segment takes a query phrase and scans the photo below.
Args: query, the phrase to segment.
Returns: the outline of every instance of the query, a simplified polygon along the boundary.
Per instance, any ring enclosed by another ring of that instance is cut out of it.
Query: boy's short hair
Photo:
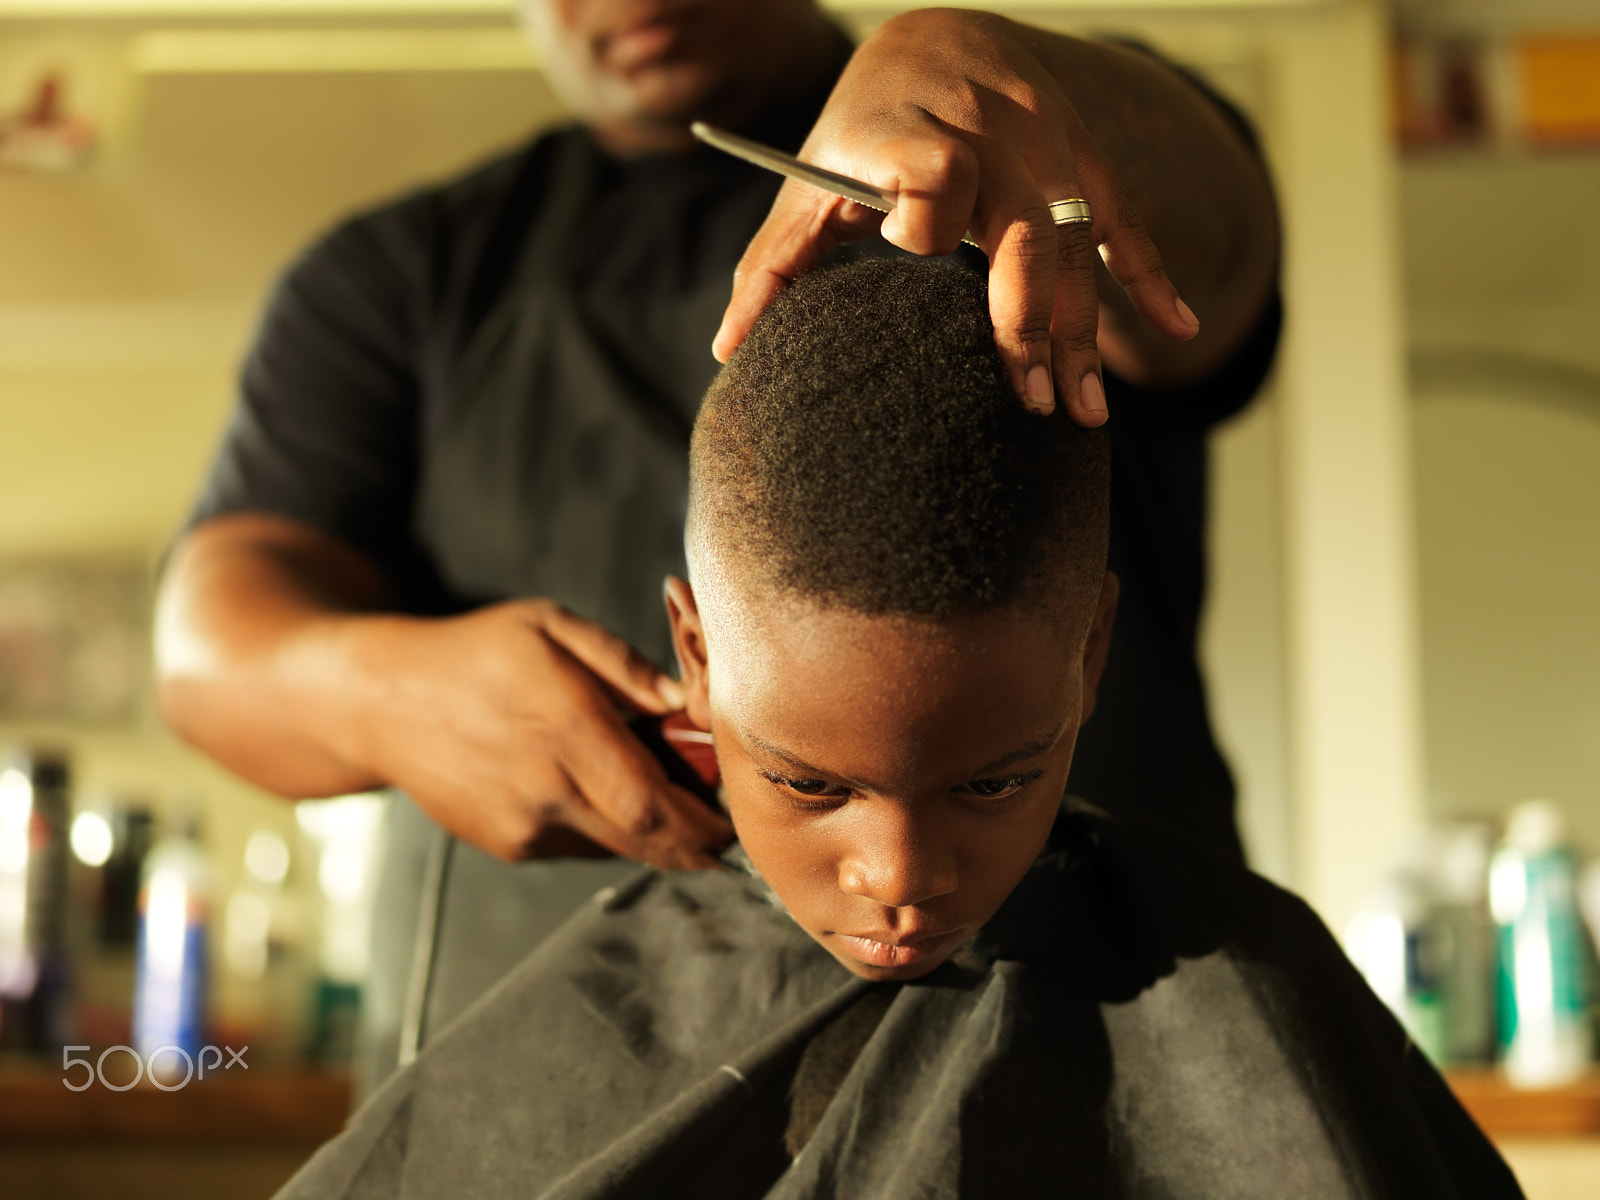
[[[697,420],[691,458],[690,551],[714,539],[718,554],[743,578],[811,602],[863,613],[940,619],[1028,601],[1054,612],[1091,612],[1105,567],[1108,532],[1109,448],[1106,431],[1081,429],[1059,408],[1047,418],[1025,412],[995,350],[985,278],[948,261],[874,258],[805,275],[771,305],[711,386]]]

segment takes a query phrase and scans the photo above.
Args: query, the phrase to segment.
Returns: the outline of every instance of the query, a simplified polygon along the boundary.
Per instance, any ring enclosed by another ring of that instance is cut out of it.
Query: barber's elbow
[[[208,712],[215,719],[219,698],[215,654],[198,633],[175,615],[168,604],[158,603],[153,643],[153,680],[155,706],[164,723],[184,741],[205,750]]]
[[[170,713],[181,711],[187,693],[193,689],[193,685],[214,671],[216,656],[197,626],[191,596],[180,571],[169,569],[160,582],[156,598],[152,645],[156,699],[163,716],[171,723]]]
[[[203,725],[200,715],[204,710],[203,698],[197,694],[196,681],[178,674],[165,672],[161,668],[158,654],[154,682],[154,699],[157,712],[168,728],[182,740],[192,745],[201,746],[204,740]]]

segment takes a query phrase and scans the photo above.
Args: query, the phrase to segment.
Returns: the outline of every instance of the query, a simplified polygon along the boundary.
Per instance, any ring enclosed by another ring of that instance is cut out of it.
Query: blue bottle
[[[204,1043],[207,975],[206,935],[211,876],[192,821],[181,836],[165,838],[150,851],[143,868],[134,1003],[134,1047],[156,1083],[187,1079]]]

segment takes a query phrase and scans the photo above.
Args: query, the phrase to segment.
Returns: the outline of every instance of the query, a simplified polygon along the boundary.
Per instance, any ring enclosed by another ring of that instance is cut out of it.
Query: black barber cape
[[[665,574],[682,574],[688,433],[716,365],[708,350],[730,292],[732,269],[773,202],[779,177],[707,148],[677,157],[617,160],[576,128],[556,131],[475,171],[343,222],[293,265],[274,291],[243,373],[238,406],[192,520],[239,512],[276,513],[327,532],[371,558],[390,581],[397,610],[443,616],[516,596],[549,596],[613,631],[665,666],[673,660],[660,588]],[[1123,583],[1116,633],[1093,721],[1082,734],[1069,783],[1074,791],[1117,813],[1152,813],[1196,839],[1238,856],[1232,781],[1211,735],[1194,648],[1202,591],[1207,429],[1248,402],[1271,363],[1280,324],[1275,300],[1238,354],[1210,378],[1176,391],[1141,391],[1107,373],[1114,428],[1111,560]],[[621,879],[632,865],[547,860],[510,866],[448,839],[407,797],[395,795],[389,809],[358,1074],[366,1087],[392,1070],[406,1028],[426,1039],[502,976],[600,885]],[[826,79],[810,99],[745,131],[785,149],[798,149],[832,83]]]
[[[279,1194],[282,1200],[370,1197],[577,1200],[755,1198],[1133,1197],[1154,1200],[1519,1197],[1510,1171],[1304,904],[1240,867],[1155,831],[1068,806],[1045,853],[980,937],[922,981],[872,985],[844,970],[773,903],[759,880],[737,874],[642,874],[625,887],[606,889],[373,1097]]]

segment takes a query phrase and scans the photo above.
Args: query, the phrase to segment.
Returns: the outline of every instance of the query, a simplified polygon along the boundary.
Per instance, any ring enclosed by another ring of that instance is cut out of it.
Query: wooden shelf
[[[97,1085],[81,1093],[66,1089],[60,1070],[30,1065],[0,1068],[0,1143],[145,1141],[315,1145],[339,1133],[349,1110],[351,1091],[349,1077],[338,1073],[289,1072],[260,1069],[251,1075],[198,1080],[175,1092],[162,1092],[145,1084],[120,1094]],[[1465,1108],[1491,1138],[1600,1138],[1600,1070],[1564,1087],[1535,1091],[1511,1088],[1497,1071],[1488,1068],[1450,1070],[1445,1077]]]
[[[1528,1090],[1513,1088],[1492,1068],[1448,1070],[1445,1076],[1459,1100],[1491,1139],[1538,1138],[1600,1138],[1600,1071],[1594,1071],[1572,1084],[1550,1089]]]
[[[77,1093],[65,1088],[61,1071],[31,1065],[0,1068],[0,1144],[36,1143],[40,1141],[105,1142],[136,1140],[148,1143],[318,1144],[340,1132],[350,1109],[350,1080],[345,1074],[256,1070],[249,1075],[195,1080],[179,1090],[165,1093],[145,1083],[121,1093],[96,1085]]]

